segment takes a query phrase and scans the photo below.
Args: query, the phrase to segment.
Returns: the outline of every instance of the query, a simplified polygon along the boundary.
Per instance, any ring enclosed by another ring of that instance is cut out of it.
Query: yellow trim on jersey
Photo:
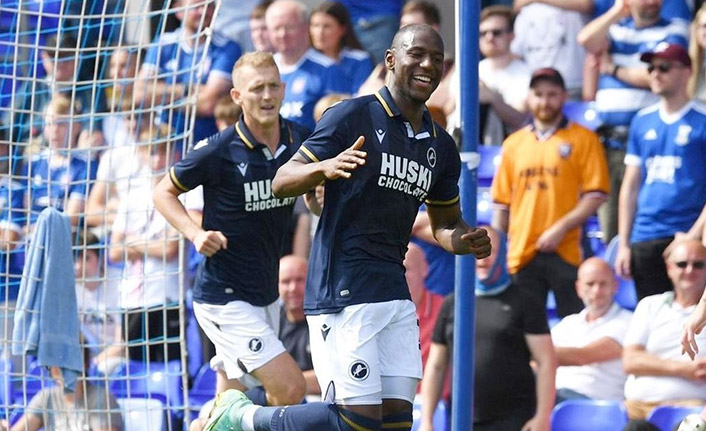
[[[186,187],[180,182],[176,176],[175,172],[174,167],[171,167],[169,171],[171,181],[177,188],[183,192],[188,192],[190,189]]]
[[[381,426],[381,428],[386,429],[386,428],[401,429],[409,429],[412,427],[413,423],[410,421],[406,422],[384,423]]]
[[[458,202],[459,200],[459,196],[457,196],[449,200],[443,201],[439,201],[427,200],[424,202],[428,205],[435,206],[447,206],[452,205]]]
[[[241,131],[239,126],[240,122],[237,122],[235,126],[238,134],[241,139],[250,149],[254,149],[255,147],[249,140],[242,131]]]
[[[301,151],[314,162],[320,162],[320,160],[308,149],[303,145],[301,145],[299,150]]]
[[[431,119],[432,123],[433,137],[436,138],[437,136],[436,124],[435,123],[433,119],[433,118]]]
[[[363,427],[363,426],[357,424],[350,419],[346,417],[346,416],[339,412],[339,417],[345,422],[352,428],[357,431],[372,431],[371,429]]]
[[[395,116],[387,103],[378,91],[374,94],[379,101],[390,118]]]

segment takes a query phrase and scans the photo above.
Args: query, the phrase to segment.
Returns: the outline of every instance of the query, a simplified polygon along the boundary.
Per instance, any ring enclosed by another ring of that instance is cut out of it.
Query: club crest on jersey
[[[305,90],[307,82],[306,78],[304,77],[300,77],[296,79],[295,79],[291,86],[292,93],[297,94],[301,93]]]
[[[360,360],[356,360],[350,365],[349,370],[349,374],[352,379],[358,381],[362,381],[368,378],[370,372],[368,364],[364,361]]]
[[[250,339],[248,343],[248,348],[251,352],[256,353],[260,352],[263,349],[264,345],[263,341],[258,337],[257,337]]]
[[[568,158],[571,154],[572,150],[572,145],[569,143],[563,143],[559,145],[559,149],[558,149],[560,157],[564,159]]]
[[[688,144],[689,140],[689,136],[692,130],[692,127],[686,124],[683,124],[678,127],[676,136],[674,141],[677,145],[682,146]]]
[[[437,159],[436,152],[434,148],[430,147],[427,151],[427,160],[431,168],[434,168],[436,164]]]

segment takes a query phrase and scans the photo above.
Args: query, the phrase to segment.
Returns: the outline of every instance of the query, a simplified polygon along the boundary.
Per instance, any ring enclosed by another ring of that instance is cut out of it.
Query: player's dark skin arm
[[[278,170],[272,182],[272,191],[275,197],[280,198],[299,196],[312,190],[319,184],[325,180],[335,180],[341,178],[346,179],[351,177],[352,171],[364,164],[367,153],[360,150],[364,142],[365,138],[361,135],[352,146],[340,153],[336,157],[318,162],[308,162],[301,154],[297,153],[285,164]]]
[[[472,228],[468,226],[461,216],[460,206],[458,203],[446,206],[427,206],[427,212],[429,216],[434,237],[443,248],[450,253],[459,254],[473,254],[479,259],[489,256],[491,250],[490,239],[486,230],[478,228]]]

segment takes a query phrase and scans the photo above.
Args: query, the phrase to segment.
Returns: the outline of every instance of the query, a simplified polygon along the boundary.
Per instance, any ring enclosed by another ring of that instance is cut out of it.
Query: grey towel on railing
[[[82,354],[79,339],[80,325],[77,308],[72,252],[71,229],[69,218],[53,208],[47,208],[42,211],[37,221],[27,252],[15,313],[12,340],[12,354],[37,356],[39,366],[50,367],[55,366],[61,368],[65,388],[72,391],[83,368]]]

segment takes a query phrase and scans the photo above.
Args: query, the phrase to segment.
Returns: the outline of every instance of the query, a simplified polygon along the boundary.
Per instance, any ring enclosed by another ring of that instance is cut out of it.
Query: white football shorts
[[[380,404],[383,398],[396,398],[408,400],[413,398],[416,383],[422,376],[419,330],[415,306],[410,300],[394,300],[389,302],[358,304],[346,307],[338,313],[307,316],[314,369],[320,386],[325,391],[333,381],[335,391],[334,402],[341,404],[357,405]],[[412,381],[412,394],[396,394],[397,387],[385,388],[386,382],[394,382],[398,376]]]
[[[241,379],[247,374],[261,367],[282,353],[286,351],[278,337],[280,313],[280,306],[277,300],[266,307],[257,307],[243,301],[233,301],[223,305],[206,304],[194,302],[193,306],[195,315],[199,324],[207,336],[215,346],[216,354],[211,360],[211,367],[222,368],[229,379]]]

